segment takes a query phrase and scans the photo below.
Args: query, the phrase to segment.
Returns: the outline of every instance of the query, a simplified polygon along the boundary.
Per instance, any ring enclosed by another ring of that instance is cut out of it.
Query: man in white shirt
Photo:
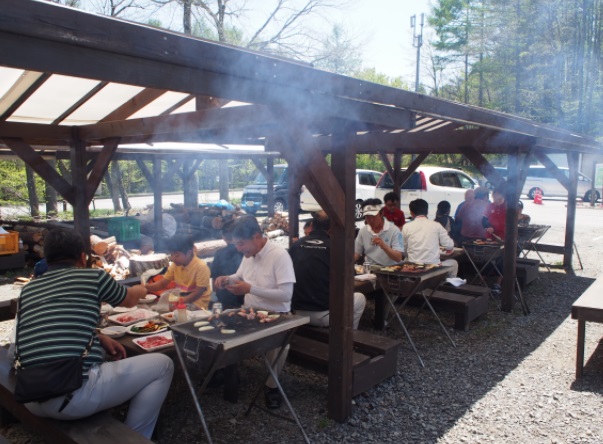
[[[397,226],[385,219],[381,213],[382,203],[380,199],[367,199],[363,204],[363,211],[366,221],[366,225],[361,228],[356,238],[355,245],[355,262],[364,255],[367,263],[385,266],[395,265],[403,260],[403,246],[401,233]]]
[[[409,203],[409,208],[414,221],[405,224],[402,230],[402,234],[404,245],[404,249],[407,260],[414,263],[433,264],[440,264],[452,267],[447,277],[456,277],[458,270],[458,263],[453,259],[448,259],[444,261],[440,262],[440,246],[444,247],[447,251],[451,252],[454,247],[454,242],[440,223],[434,221],[428,220],[427,216],[428,212],[428,203],[422,199],[417,199]]]
[[[244,305],[267,310],[279,313],[286,313],[290,311],[294,284],[296,280],[292,261],[287,251],[282,247],[267,240],[254,216],[245,216],[236,220],[232,235],[235,246],[244,256],[236,273],[230,276],[220,276],[215,279],[215,285],[217,289],[225,289],[236,295],[244,295]],[[272,377],[267,380],[265,389],[266,406],[272,409],[279,408],[281,404],[281,396]],[[277,363],[277,375],[282,370],[287,356],[288,346]],[[275,349],[266,354],[268,358],[273,363],[280,349]]]

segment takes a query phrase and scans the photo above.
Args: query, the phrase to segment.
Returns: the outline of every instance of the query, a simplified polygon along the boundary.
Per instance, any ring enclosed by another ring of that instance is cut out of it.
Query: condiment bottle
[[[180,301],[176,307],[176,319],[178,323],[183,323],[188,321],[187,307],[185,303],[181,301]]]

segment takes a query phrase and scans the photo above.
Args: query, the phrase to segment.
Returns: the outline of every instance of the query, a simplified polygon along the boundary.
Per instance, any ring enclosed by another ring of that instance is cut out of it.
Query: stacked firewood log
[[[15,225],[14,229],[19,233],[19,237],[23,244],[22,249],[27,252],[30,256],[41,259],[44,257],[44,237],[48,230],[47,228],[33,226],[19,225]]]
[[[280,235],[288,235],[289,231],[289,226],[288,213],[284,212],[285,213],[277,213],[272,217],[267,217],[261,222],[261,227],[268,237],[276,237]]]
[[[103,269],[117,279],[123,279],[129,276],[130,272],[129,261],[133,255],[121,245],[117,243],[116,238],[113,236],[103,239],[96,235],[91,235],[90,240],[93,264],[93,266]]]

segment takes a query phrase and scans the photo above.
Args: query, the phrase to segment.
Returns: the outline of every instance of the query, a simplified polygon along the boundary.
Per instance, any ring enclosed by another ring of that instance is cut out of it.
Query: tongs
[[[500,242],[503,242],[503,239],[495,234],[494,233],[490,233],[492,237],[493,237]]]

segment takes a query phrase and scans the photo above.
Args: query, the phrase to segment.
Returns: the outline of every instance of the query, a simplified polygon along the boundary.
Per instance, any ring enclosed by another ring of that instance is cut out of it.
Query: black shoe
[[[282,401],[282,397],[278,389],[279,388],[266,388],[264,393],[265,397],[265,402],[266,408],[271,409],[276,409],[280,408]]]

